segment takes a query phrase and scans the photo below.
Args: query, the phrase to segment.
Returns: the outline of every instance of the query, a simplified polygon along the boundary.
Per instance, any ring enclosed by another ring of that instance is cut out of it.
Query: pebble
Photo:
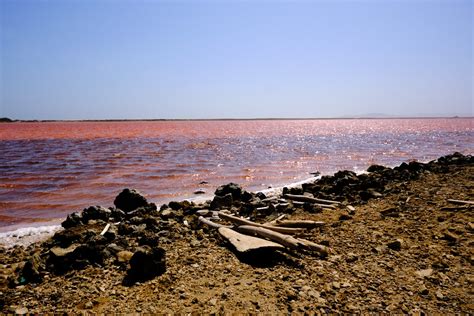
[[[28,309],[25,307],[19,307],[21,308],[16,308],[15,310],[15,314],[22,315],[24,315],[28,313]]]
[[[85,303],[85,308],[88,309],[92,309],[93,305],[94,304],[90,301],[89,301]]]
[[[429,269],[420,270],[415,272],[419,277],[426,277],[430,276],[433,272],[433,269],[429,268]]]
[[[400,251],[401,250],[403,241],[401,239],[397,239],[393,241],[392,241],[387,244],[387,247],[391,249],[396,251]]]

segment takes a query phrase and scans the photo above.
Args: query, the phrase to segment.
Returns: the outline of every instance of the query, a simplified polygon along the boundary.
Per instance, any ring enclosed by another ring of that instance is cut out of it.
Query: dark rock
[[[351,218],[353,217],[347,214],[342,214],[339,216],[339,220],[341,221],[353,219]]]
[[[27,260],[20,274],[20,280],[21,280],[20,284],[29,283],[38,283],[42,282],[43,277],[41,271],[45,269],[44,264],[39,254],[40,253],[35,253]]]
[[[152,247],[154,247],[158,246],[159,240],[160,239],[158,235],[150,232],[146,232],[139,238],[138,242],[140,246],[146,245]]]
[[[368,167],[367,172],[372,172],[377,173],[385,171],[387,169],[389,169],[387,167],[379,165],[374,164],[374,165],[369,166],[369,169]]]
[[[448,241],[449,242],[454,244],[455,243],[459,240],[459,236],[458,236],[453,233],[449,232],[445,232],[443,238],[444,239]]]
[[[254,199],[258,199],[259,200],[261,199],[257,197],[254,198],[254,197],[250,192],[243,190],[241,196],[241,200],[244,202],[248,202]]]
[[[401,239],[397,239],[393,241],[388,243],[387,246],[388,248],[396,251],[400,251],[402,247],[403,241]]]
[[[123,220],[126,216],[125,212],[120,209],[113,207],[109,208],[111,211],[110,218],[117,222]]]
[[[61,223],[61,226],[66,229],[80,225],[82,225],[82,218],[81,213],[77,212],[73,213],[68,215],[67,216],[66,220]]]
[[[140,207],[147,206],[148,203],[145,197],[141,195],[137,190],[125,188],[114,200],[114,205],[118,208],[122,210],[126,213],[130,212]]]
[[[267,198],[265,194],[261,192],[257,192],[255,195],[261,200],[263,200]]]
[[[179,210],[183,208],[182,203],[174,201],[170,201],[172,202],[169,202],[168,206],[173,210]]]
[[[85,230],[80,226],[74,227],[57,232],[53,235],[52,239],[55,245],[59,245],[61,247],[65,248],[69,246],[74,243],[83,243],[90,239],[93,236],[97,234],[95,231],[89,229]]]
[[[212,201],[210,207],[212,209],[217,209],[228,208],[232,206],[233,202],[233,198],[231,193],[228,193],[227,195],[221,196],[216,195]]]
[[[112,211],[108,209],[101,206],[90,206],[82,211],[82,219],[83,223],[87,224],[90,220],[99,220],[108,221],[109,218],[112,213]]]
[[[398,209],[394,207],[390,207],[390,208],[385,209],[381,211],[380,212],[381,215],[385,217],[400,217]]]
[[[215,192],[215,196],[223,197],[230,193],[231,194],[233,199],[238,201],[241,197],[242,193],[242,189],[238,184],[232,183],[228,183],[230,184],[223,185],[217,188]]]
[[[205,190],[201,189],[199,189],[193,192],[193,193],[197,195],[200,194],[205,194],[206,193]]]
[[[145,245],[145,246],[138,248],[136,252],[133,255],[130,260],[130,268],[128,272],[129,277],[133,280],[138,281],[144,281],[149,280],[164,273],[166,269],[165,250],[161,248],[157,247],[152,248]]]

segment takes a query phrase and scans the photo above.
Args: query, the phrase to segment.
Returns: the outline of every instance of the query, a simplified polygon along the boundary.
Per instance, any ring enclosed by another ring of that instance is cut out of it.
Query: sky
[[[21,119],[164,119],[315,117],[344,117],[380,114],[396,116],[473,116],[473,1],[446,0],[354,1],[201,1],[49,0],[0,0],[0,116]]]

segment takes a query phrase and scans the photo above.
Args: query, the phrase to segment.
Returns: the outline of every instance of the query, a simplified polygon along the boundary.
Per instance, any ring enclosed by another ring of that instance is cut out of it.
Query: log
[[[290,249],[295,250],[299,250],[304,249],[318,252],[322,255],[328,255],[330,250],[328,247],[314,243],[305,239],[295,238],[291,236],[282,234],[271,230],[267,228],[251,226],[245,225],[236,227],[236,230],[245,234],[255,235],[260,237],[267,238],[284,246]]]
[[[271,224],[271,225],[281,227],[305,228],[309,229],[323,226],[325,223],[320,221],[304,220],[279,220],[277,219],[276,221]]]
[[[336,209],[335,204],[340,204],[340,202],[333,201],[320,199],[312,197],[301,195],[295,195],[285,194],[284,197],[290,200],[298,201],[303,202],[308,202],[324,208]],[[330,203],[328,204],[320,204],[322,203]]]
[[[213,222],[212,221],[201,216],[198,219],[198,221],[211,227],[216,228],[226,227],[228,228],[231,226],[228,226],[220,224]]]
[[[451,199],[446,200],[451,203],[458,204],[463,204],[474,205],[474,201],[459,200]]]
[[[304,229],[298,228],[291,228],[281,227],[267,226],[244,219],[221,212],[219,212],[219,217],[226,220],[238,225],[245,225],[258,227],[262,227],[278,232],[285,234],[295,234],[304,231]]]
[[[237,251],[241,252],[245,252],[258,249],[267,248],[279,249],[285,248],[281,244],[271,241],[256,237],[254,237],[242,234],[231,229],[226,227],[222,227],[218,229],[221,236],[222,236],[226,239],[234,246]]]

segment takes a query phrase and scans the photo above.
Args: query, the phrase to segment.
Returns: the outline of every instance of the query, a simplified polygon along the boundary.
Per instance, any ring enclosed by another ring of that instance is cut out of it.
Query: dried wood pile
[[[306,233],[310,230],[324,226],[325,222],[306,220],[284,220],[285,214],[282,215],[271,221],[264,223],[258,223],[249,219],[237,216],[226,209],[218,211],[201,210],[199,213],[199,222],[210,227],[217,229],[220,235],[232,245],[237,252],[244,253],[260,249],[267,249],[314,252],[322,256],[327,256],[330,252],[330,248],[299,237],[300,234]],[[314,198],[302,195],[285,194],[284,197],[289,200],[293,201],[309,203],[328,209],[335,209],[341,203],[334,201]]]

